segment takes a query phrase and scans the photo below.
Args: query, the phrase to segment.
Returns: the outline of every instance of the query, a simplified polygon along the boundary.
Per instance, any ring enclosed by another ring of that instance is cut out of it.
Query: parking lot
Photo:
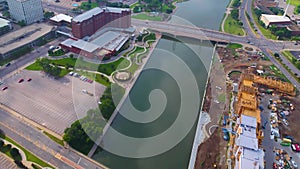
[[[59,134],[63,134],[64,129],[70,125],[79,118],[82,118],[88,110],[96,108],[98,105],[99,98],[104,91],[105,87],[98,83],[91,83],[85,82],[75,77],[67,75],[63,78],[57,80],[52,77],[49,77],[42,72],[36,71],[30,71],[22,70],[19,74],[15,75],[8,79],[4,80],[1,88],[8,86],[6,90],[0,92],[0,102],[8,106],[23,115]],[[83,93],[82,90],[90,91],[88,92],[93,94],[93,96]],[[20,79],[24,79],[23,83],[19,83]],[[32,79],[30,82],[26,81],[30,78]]]

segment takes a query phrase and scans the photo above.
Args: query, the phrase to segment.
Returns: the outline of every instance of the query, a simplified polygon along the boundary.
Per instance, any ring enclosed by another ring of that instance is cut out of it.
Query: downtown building
[[[12,17],[14,19],[19,22],[19,21],[23,21],[27,24],[31,24],[40,21],[42,21],[44,17],[43,13],[42,2],[41,0],[9,0],[7,1],[8,5],[10,14]]]
[[[128,8],[118,8],[108,7],[102,8],[96,7],[84,13],[73,18],[71,22],[72,29],[72,33],[74,37],[79,39],[83,38],[87,36],[91,36],[101,28],[108,27],[123,28],[125,29],[130,27],[131,25],[131,10]]]

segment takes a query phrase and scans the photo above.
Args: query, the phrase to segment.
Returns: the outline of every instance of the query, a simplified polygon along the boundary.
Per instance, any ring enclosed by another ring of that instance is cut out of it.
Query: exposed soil
[[[225,159],[225,158],[220,152],[224,151],[224,148],[226,151],[226,147],[227,143],[222,139],[222,135],[220,131],[222,129],[218,128],[206,141],[199,146],[198,150],[198,154],[195,165],[195,169],[211,169],[216,168],[221,169],[225,169],[226,167],[225,163],[221,164],[219,162],[221,158]]]

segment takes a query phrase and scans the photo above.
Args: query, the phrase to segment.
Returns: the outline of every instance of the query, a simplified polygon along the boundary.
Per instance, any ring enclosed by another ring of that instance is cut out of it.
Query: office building
[[[29,24],[37,22],[42,20],[44,16],[43,15],[42,1],[40,0],[9,0],[8,3],[9,11],[12,18],[19,22],[19,21],[23,21],[27,24]]]

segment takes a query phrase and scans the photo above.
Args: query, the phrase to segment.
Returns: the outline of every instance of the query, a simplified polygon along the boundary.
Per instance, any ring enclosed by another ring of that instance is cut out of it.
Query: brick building
[[[127,28],[131,26],[131,10],[126,8],[114,8],[110,7],[102,8],[96,7],[84,13],[73,18],[71,23],[73,36],[80,39],[86,36],[90,36],[96,32],[96,31],[105,26],[121,28]]]

